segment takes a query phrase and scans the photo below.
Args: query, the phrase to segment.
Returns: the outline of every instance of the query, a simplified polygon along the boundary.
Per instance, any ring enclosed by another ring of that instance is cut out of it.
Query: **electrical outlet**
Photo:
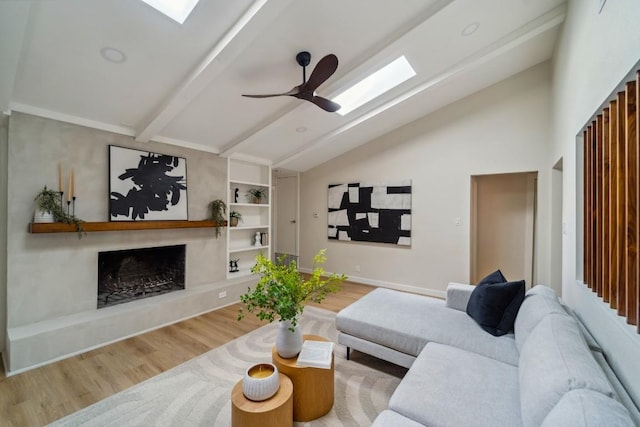
[[[356,272],[360,272],[361,270],[360,265],[355,265],[355,270]]]
[[[220,300],[221,299],[228,297],[227,296],[227,292],[225,291],[221,291],[221,293],[220,291],[218,295]]]

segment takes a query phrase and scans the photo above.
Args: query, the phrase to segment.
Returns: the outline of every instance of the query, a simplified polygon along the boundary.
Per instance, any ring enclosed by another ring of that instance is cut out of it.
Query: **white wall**
[[[584,125],[637,62],[640,58],[640,3],[636,0],[609,0],[599,15],[597,1],[570,0],[567,17],[557,48],[553,68],[553,113],[552,148],[549,163],[553,164],[558,158],[563,158],[563,217],[565,233],[563,241],[563,297],[582,319],[598,341],[605,347],[608,359],[636,402],[640,402],[640,370],[637,365],[640,358],[640,336],[620,318],[577,280],[582,275],[577,273],[577,245],[581,244],[577,227],[576,156],[576,137]]]
[[[216,155],[157,143],[136,143],[129,137],[14,112],[9,121],[7,297],[9,370],[18,371],[210,310],[237,299],[246,286],[229,287],[227,299],[218,299],[216,291],[232,285],[226,279],[226,245],[224,237],[216,239],[212,228],[102,232],[89,233],[79,240],[77,233],[45,234],[30,234],[27,230],[33,215],[33,199],[42,186],[58,189],[57,162],[64,162],[67,172],[72,165],[75,169],[77,193],[76,215],[85,221],[108,221],[108,145],[112,144],[185,157],[187,162],[189,220],[206,220],[208,202],[216,198],[226,199],[226,160]],[[186,244],[186,290],[97,310],[97,258],[100,251],[171,245]]]
[[[470,175],[531,171],[539,171],[539,194],[549,194],[550,167],[545,167],[549,125],[550,79],[548,63],[544,63],[453,104],[303,174],[301,180],[301,249],[301,267],[309,268],[313,254],[320,248],[328,247],[327,270],[344,273],[359,281],[442,296],[449,281],[468,282],[470,272]],[[327,240],[327,188],[329,184],[364,181],[382,182],[412,179],[412,248],[405,248],[388,245],[337,242]],[[535,276],[542,284],[549,278],[548,257],[539,256],[548,252],[549,202],[546,197],[539,197],[538,217],[538,263]],[[455,226],[456,217],[461,218],[461,226]]]

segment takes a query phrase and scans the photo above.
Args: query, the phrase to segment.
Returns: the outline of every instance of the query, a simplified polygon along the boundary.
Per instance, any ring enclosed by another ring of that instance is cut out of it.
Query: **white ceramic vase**
[[[34,214],[34,218],[33,222],[36,223],[53,223],[54,221],[54,217],[52,213],[48,211],[42,211],[38,209],[37,209]]]
[[[279,328],[276,337],[276,349],[279,355],[283,358],[291,358],[296,357],[301,350],[303,341],[301,330],[298,323],[293,332],[290,330],[291,326],[291,320],[279,321]]]
[[[263,363],[254,365],[247,369],[244,376],[242,385],[243,393],[247,399],[254,401],[262,401],[270,398],[278,391],[280,383],[279,373],[275,365],[268,363]]]

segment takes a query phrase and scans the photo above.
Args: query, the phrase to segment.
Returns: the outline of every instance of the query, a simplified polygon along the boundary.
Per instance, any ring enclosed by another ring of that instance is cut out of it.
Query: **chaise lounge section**
[[[517,314],[513,333],[497,336],[487,333],[465,311],[474,286],[452,283],[447,287],[447,301],[380,288],[370,293],[338,314],[336,320],[340,344],[364,352],[410,369],[390,399],[388,407],[375,421],[374,426],[467,426],[472,425],[513,426],[597,426],[627,426],[640,425],[638,410],[618,382],[610,381],[609,369],[596,362],[603,360],[601,350],[576,319],[564,306],[551,288],[539,285],[528,291]]]

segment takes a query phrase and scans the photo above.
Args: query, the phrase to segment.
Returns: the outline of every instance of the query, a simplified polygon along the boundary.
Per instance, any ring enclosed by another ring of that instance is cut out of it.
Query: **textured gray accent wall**
[[[190,296],[201,293],[216,286],[223,286],[226,279],[226,244],[224,235],[216,239],[212,228],[192,229],[123,231],[89,233],[79,239],[77,233],[28,234],[28,224],[32,221],[35,195],[44,185],[58,189],[58,163],[63,162],[66,174],[72,166],[76,176],[76,215],[86,221],[108,221],[108,145],[112,144],[187,158],[189,220],[206,220],[208,202],[217,198],[226,199],[227,160],[214,154],[157,143],[137,143],[130,137],[15,112],[9,119],[8,146],[8,173],[7,322],[10,345],[51,328],[52,323],[63,325],[96,312],[97,260],[99,251],[183,244],[187,245],[186,291],[174,292],[175,297],[162,298],[163,311],[140,319],[140,326],[123,331],[112,331],[103,338],[108,341],[212,309],[230,301],[200,298],[196,306]],[[20,350],[36,363],[99,344],[88,339],[97,331],[77,329],[78,333],[87,335],[85,342],[70,343],[68,350],[58,349],[55,354],[33,357],[34,349],[29,349],[25,341]],[[105,319],[102,326],[95,316],[91,319],[92,327],[108,330],[114,327],[114,321]],[[137,302],[122,305],[128,307],[117,309],[133,317]],[[141,307],[159,310],[156,303],[141,303]],[[20,369],[22,364],[17,361],[12,347],[12,363]]]

